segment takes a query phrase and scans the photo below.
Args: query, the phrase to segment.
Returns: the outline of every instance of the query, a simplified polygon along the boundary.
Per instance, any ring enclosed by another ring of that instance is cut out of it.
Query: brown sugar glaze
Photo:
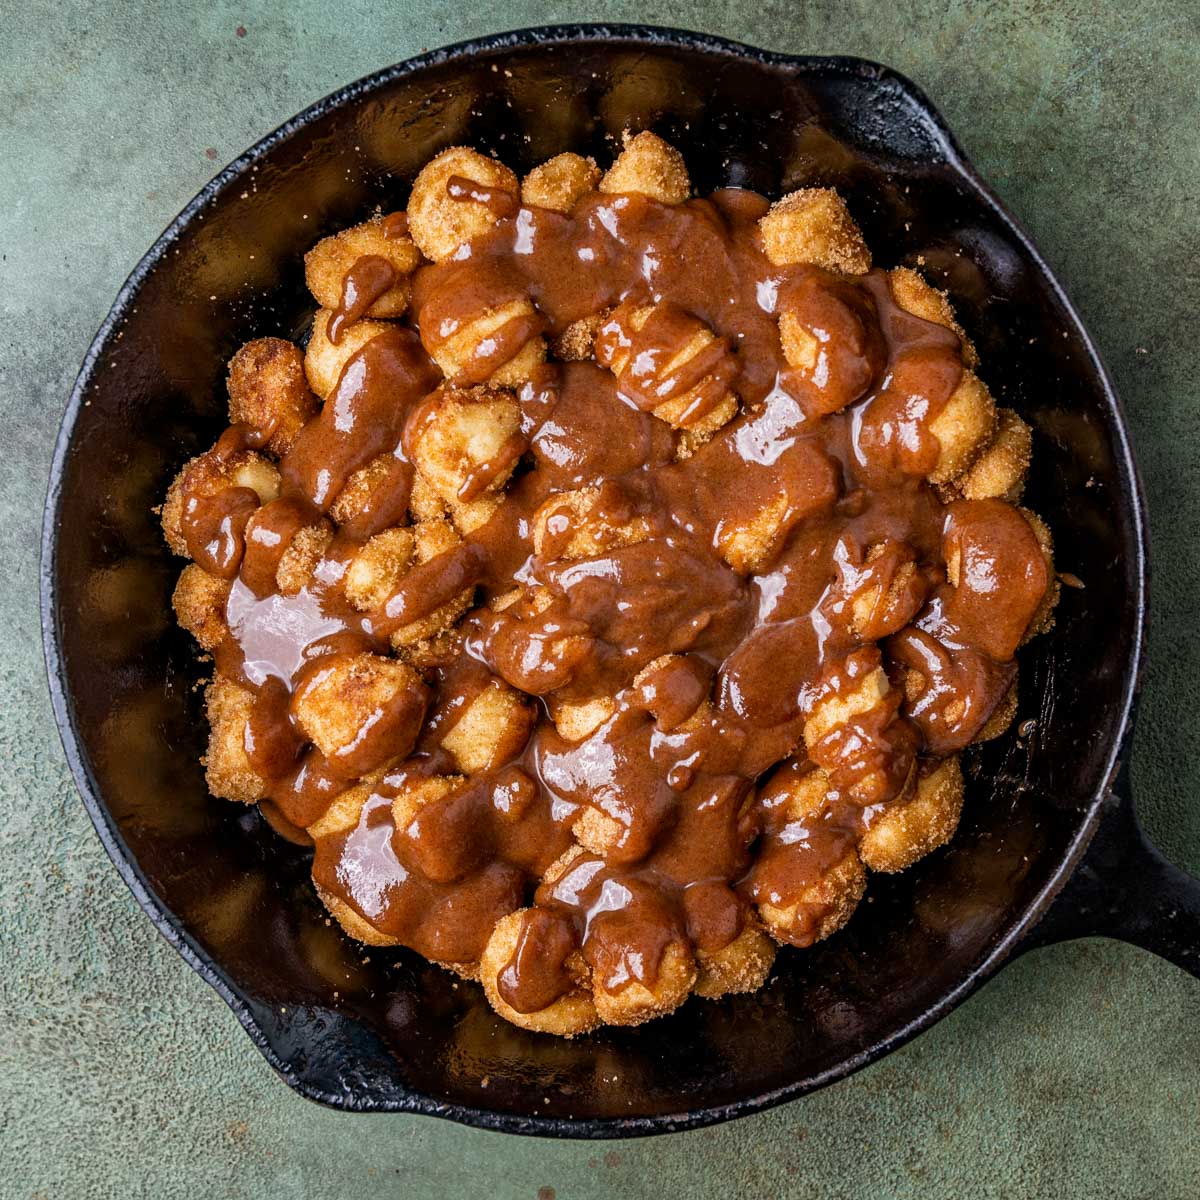
[[[353,759],[369,796],[353,829],[317,841],[315,883],[387,936],[441,962],[476,963],[498,918],[532,902],[498,991],[517,1012],[539,1011],[571,987],[569,960],[578,949],[606,990],[653,980],[672,941],[713,953],[735,939],[753,903],[793,904],[922,770],[973,740],[1013,681],[1013,655],[1050,581],[1029,523],[1003,501],[943,503],[925,479],[938,449],[930,428],[961,378],[959,337],[898,308],[882,271],[849,279],[810,266],[772,267],[755,231],[767,201],[741,190],[669,207],[637,195],[589,195],[566,217],[454,177],[448,193],[492,207],[495,229],[449,260],[417,271],[409,319],[370,340],[347,362],[336,388],[281,461],[282,497],[260,508],[240,488],[189,504],[188,546],[209,571],[233,580],[218,667],[256,693],[246,752],[268,786],[272,822],[293,832],[314,823],[353,779],[303,740],[288,701],[331,656],[389,651],[388,634],[474,586],[476,604],[425,672],[429,707],[415,747],[396,762],[395,721],[364,732]],[[341,590],[349,561],[369,536],[403,520],[414,473],[405,447],[434,389],[482,383],[530,339],[606,311],[593,361],[547,365],[518,391],[521,432],[459,498],[470,501],[514,458],[521,461],[494,516],[452,550],[414,568],[378,611],[355,612]],[[527,738],[488,770],[461,778],[440,736],[495,675],[532,696]],[[295,529],[323,518],[352,473],[380,454],[394,455],[385,502],[335,533],[307,588],[286,596],[273,587],[274,570]],[[805,747],[804,724],[820,699],[849,692],[880,663],[895,683],[879,703]],[[592,517],[641,534],[581,559],[560,557],[573,532],[573,509],[552,510],[554,494],[595,487]],[[534,304],[483,341],[455,379],[446,383],[429,357],[481,312],[520,298]],[[705,445],[680,458],[681,436],[650,410],[691,392],[690,423],[733,390],[740,412]],[[829,774],[832,800],[821,819],[787,822],[779,783],[817,764]],[[721,555],[729,535],[770,507],[779,514],[766,562],[738,575]],[[784,303],[822,336],[813,368],[792,369],[782,355],[776,315]],[[347,277],[337,330],[361,314],[394,277],[369,259]],[[613,698],[608,717],[582,741],[561,736],[549,714],[597,698]],[[396,826],[392,800],[421,778],[451,780],[403,829]],[[572,825],[591,808],[616,831],[602,856],[573,846]],[[231,456],[270,434],[234,426],[215,453]],[[698,327],[714,338],[679,370],[663,371]],[[905,665],[920,667],[928,686],[914,699],[899,685]],[[879,584],[880,600],[855,627],[852,600]],[[533,550],[534,513],[551,503],[540,555]],[[813,941],[817,911],[795,924],[791,941]],[[628,366],[616,377],[602,365],[627,354]],[[957,587],[946,576],[950,550],[959,564]],[[489,603],[517,589],[523,596],[505,607]],[[902,588],[886,586],[912,563]]]

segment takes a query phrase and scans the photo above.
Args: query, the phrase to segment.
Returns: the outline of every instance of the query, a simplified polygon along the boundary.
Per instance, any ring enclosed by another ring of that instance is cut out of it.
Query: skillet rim
[[[1028,234],[973,167],[937,109],[910,79],[882,64],[851,56],[788,55],[722,37],[670,27],[615,23],[572,23],[524,28],[454,43],[375,71],[314,102],[236,157],[179,212],[130,273],[88,349],[63,414],[52,457],[40,544],[39,583],[43,648],[51,702],[68,765],[99,838],[139,906],[189,966],[224,999],[267,1062],[295,1092],[326,1106],[354,1112],[420,1113],[494,1131],[538,1136],[589,1139],[633,1137],[698,1128],[770,1108],[842,1079],[904,1044],[956,1008],[1014,955],[1072,875],[1107,810],[1117,803],[1112,790],[1128,747],[1142,676],[1147,633],[1148,541],[1145,496],[1132,450],[1125,411],[1096,347],[1070,299]],[[787,69],[796,75],[857,78],[903,92],[922,116],[948,167],[977,195],[1044,280],[1083,350],[1113,417],[1114,457],[1122,501],[1128,506],[1135,555],[1133,620],[1116,736],[1109,750],[1102,780],[1051,878],[977,966],[921,1014],[888,1037],[844,1059],[827,1070],[761,1094],[710,1107],[626,1118],[570,1118],[520,1114],[440,1101],[414,1089],[387,1101],[316,1088],[274,1050],[255,1011],[257,1005],[239,990],[152,891],[103,800],[76,727],[74,704],[66,688],[57,582],[58,535],[64,473],[77,421],[100,361],[147,279],[203,211],[275,148],[327,113],[365,98],[396,81],[436,67],[521,48],[591,42],[691,51]]]

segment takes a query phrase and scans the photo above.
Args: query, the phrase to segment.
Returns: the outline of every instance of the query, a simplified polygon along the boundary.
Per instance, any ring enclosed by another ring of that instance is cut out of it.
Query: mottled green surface
[[[103,854],[66,773],[43,685],[36,598],[37,531],[52,440],[78,362],[125,274],[162,227],[221,164],[298,109],[342,83],[425,48],[498,29],[558,20],[627,19],[695,27],[784,50],[857,54],[885,61],[916,79],[936,101],[974,160],[1036,236],[1093,329],[1126,401],[1149,494],[1156,556],[1154,648],[1135,752],[1135,783],[1148,829],[1178,862],[1200,870],[1197,585],[1200,580],[1200,406],[1197,402],[1200,8],[1190,3],[794,3],[759,0],[476,6],[323,4],[141,6],[34,1],[0,4],[0,397],[5,443],[0,459],[0,1195],[7,1197],[296,1197],[346,1195],[527,1197],[635,1196],[976,1197],[1195,1197],[1200,1194],[1200,983],[1132,948],[1097,942],[1049,949],[1020,960],[934,1031],[860,1075],[802,1102],[720,1128],[637,1143],[569,1144],[503,1138],[421,1118],[347,1117],[303,1102],[277,1081],[223,1005],[154,933]]]

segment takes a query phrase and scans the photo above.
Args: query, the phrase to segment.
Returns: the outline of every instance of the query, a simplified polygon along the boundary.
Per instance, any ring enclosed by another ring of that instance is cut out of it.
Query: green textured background
[[[1155,555],[1153,650],[1135,749],[1134,783],[1148,830],[1177,862],[1200,871],[1197,584],[1200,579],[1200,443],[1196,320],[1200,310],[1200,5],[1187,3],[773,2],[512,3],[491,11],[437,4],[152,5],[0,2],[0,412],[0,948],[0,1195],[7,1198],[408,1196],[566,1199],[591,1196],[1020,1197],[1198,1197],[1200,1186],[1200,984],[1139,950],[1094,940],[1028,954],[932,1031],[870,1069],[809,1099],[723,1127],[639,1142],[575,1144],[505,1138],[427,1119],[339,1115],[300,1100],[273,1076],[219,999],[186,968],[137,909],[94,836],[63,762],[44,687],[36,596],[38,530],[52,439],[79,361],[126,273],[169,219],[221,165],[300,108],[345,82],[429,47],[506,28],[565,20],[632,20],[689,26],[786,51],[860,54],[910,74],[935,100],[972,158],[1038,240],[1094,332],[1125,399],[1149,495]]]

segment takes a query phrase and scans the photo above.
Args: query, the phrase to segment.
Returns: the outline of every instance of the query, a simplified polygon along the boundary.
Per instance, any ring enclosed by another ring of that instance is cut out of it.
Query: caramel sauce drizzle
[[[670,208],[638,196],[591,195],[570,216],[520,207],[510,194],[452,178],[450,196],[489,207],[496,229],[453,260],[418,270],[409,320],[372,339],[348,361],[335,390],[282,460],[283,496],[265,507],[245,488],[186,495],[184,524],[189,551],[207,570],[233,581],[218,667],[256,693],[245,748],[268,781],[270,818],[293,836],[318,818],[352,778],[382,767],[354,829],[317,841],[314,880],[385,935],[439,962],[476,962],[497,919],[533,901],[499,991],[518,1012],[537,1011],[571,989],[576,950],[608,989],[652,981],[673,940],[715,952],[739,934],[752,901],[793,902],[862,836],[865,810],[894,802],[915,769],[970,742],[1013,679],[1013,655],[1050,581],[1034,537],[1020,513],[997,500],[944,505],[924,480],[937,449],[929,429],[961,378],[961,352],[955,334],[900,310],[881,271],[848,280],[808,266],[773,267],[760,251],[755,225],[767,202],[735,190]],[[428,356],[483,312],[519,298],[536,308],[493,333],[454,383],[481,383],[531,336],[607,310],[594,362],[549,365],[519,392],[522,434],[468,481],[459,498],[473,500],[517,457],[522,462],[495,517],[451,551],[413,569],[377,612],[357,613],[340,590],[347,566],[368,536],[402,519],[413,477],[404,440],[441,378]],[[403,762],[387,762],[387,720],[344,762],[328,762],[293,726],[289,700],[333,656],[368,649],[387,654],[389,632],[434,611],[466,586],[477,600],[443,659],[426,671],[429,707],[415,751]],[[456,713],[497,675],[539,699],[525,743],[396,826],[392,802],[415,777],[458,774],[440,739]],[[284,596],[272,580],[295,530],[325,515],[353,472],[383,453],[394,459],[367,519],[341,527],[304,590]],[[532,515],[556,492],[598,488],[592,519],[645,532],[580,560],[557,556],[572,534],[570,509],[556,513],[540,557],[532,545]],[[693,418],[733,391],[741,413],[690,458],[676,462],[677,434],[648,411],[696,388]],[[850,691],[879,664],[894,682],[883,701],[805,749],[803,726],[818,700]],[[784,782],[820,763],[835,791],[822,819],[788,824],[779,801]],[[331,338],[364,313],[395,278],[368,257],[348,274]],[[720,555],[726,539],[769,509],[777,516],[766,562],[739,576]],[[776,316],[784,304],[821,335],[813,370],[793,370],[782,357]],[[572,844],[571,824],[591,810],[617,831],[606,857],[585,852],[545,874]],[[609,697],[612,711],[582,742],[559,735],[549,710]],[[679,369],[663,370],[701,328],[713,339]],[[542,592],[497,612],[487,603],[524,582]],[[906,700],[900,673],[915,666],[928,683],[920,696]],[[802,915],[792,940],[807,945],[816,927]],[[676,656],[635,687],[633,677],[666,654]],[[233,431],[215,453],[230,455],[248,444]],[[878,594],[856,625],[854,599]],[[629,363],[617,378],[602,366],[622,355]],[[951,554],[960,565],[957,587],[946,579]],[[631,314],[650,305],[653,314],[636,329]],[[913,566],[897,595],[888,585]]]
[[[338,307],[330,320],[327,331],[330,342],[336,345],[340,342],[344,329],[366,315],[374,303],[397,282],[397,272],[389,260],[377,255],[365,255],[359,257],[345,275]],[[394,237],[394,225],[385,227],[384,237]]]

